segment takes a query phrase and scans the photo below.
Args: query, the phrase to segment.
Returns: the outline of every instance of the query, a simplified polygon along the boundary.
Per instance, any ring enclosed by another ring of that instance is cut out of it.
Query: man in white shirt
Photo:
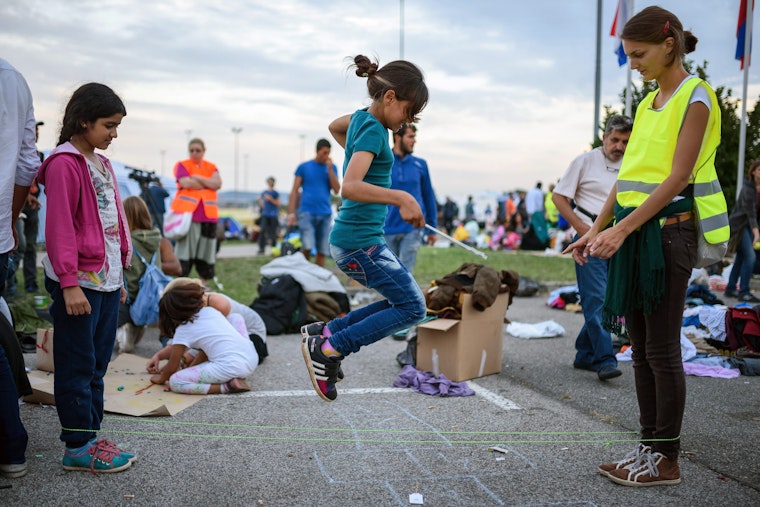
[[[560,213],[577,232],[576,239],[586,233],[601,210],[616,180],[632,128],[633,119],[622,115],[612,115],[607,123],[601,146],[575,158],[563,175],[554,190],[552,200]],[[600,380],[607,380],[621,375],[613,350],[611,335],[601,326],[601,317],[606,289],[608,261],[595,257],[589,257],[589,262],[582,266],[576,264],[576,275],[585,323],[576,340],[576,356],[573,364],[575,368],[596,371]],[[575,208],[570,204],[575,201]]]
[[[35,122],[31,93],[23,76],[5,60],[0,59],[0,296],[4,288],[7,276],[8,256],[18,246],[14,225],[24,205],[30,186],[38,171],[40,164],[35,142]],[[27,472],[25,454],[28,436],[19,415],[18,400],[19,395],[8,357],[9,350],[0,345],[0,475],[10,478],[24,476]]]
[[[527,193],[526,200],[526,210],[529,217],[532,217],[534,213],[538,212],[543,213],[544,211],[544,196],[542,190],[542,183],[538,181],[535,187]]]

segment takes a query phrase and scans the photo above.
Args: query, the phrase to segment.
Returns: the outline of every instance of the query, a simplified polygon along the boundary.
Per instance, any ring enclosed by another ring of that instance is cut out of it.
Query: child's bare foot
[[[235,393],[249,391],[251,390],[245,378],[234,378],[226,384],[229,393]]]

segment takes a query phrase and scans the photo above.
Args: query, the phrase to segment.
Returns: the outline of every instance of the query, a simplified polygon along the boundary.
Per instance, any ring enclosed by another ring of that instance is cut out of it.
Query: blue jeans
[[[25,463],[25,453],[28,441],[28,435],[20,418],[18,400],[19,396],[9,362],[6,355],[4,347],[0,346],[0,464],[20,464]],[[7,255],[3,253],[3,257],[7,259]]]
[[[4,295],[5,286],[8,273],[10,252],[0,254],[0,296]]]
[[[332,221],[332,215],[314,215],[308,212],[298,212],[298,224],[301,236],[302,246],[302,250],[312,252],[315,248],[317,254],[328,255],[330,250],[329,239]]]
[[[747,226],[742,233],[741,239],[737,249],[733,267],[731,271],[727,285],[727,291],[734,291],[738,280],[739,283],[739,295],[750,295],[750,282],[754,267],[756,255],[752,243],[753,239],[753,235],[749,226]]]
[[[589,256],[589,262],[582,266],[577,264],[575,266],[577,280],[585,322],[575,342],[576,354],[574,362],[581,365],[591,366],[598,371],[605,366],[617,367],[617,361],[613,352],[611,334],[602,327],[601,321],[602,309],[606,292],[608,261],[597,257]]]
[[[412,276],[387,246],[383,244],[355,250],[346,250],[334,245],[330,245],[332,255],[338,267],[349,277],[367,288],[374,289],[387,299],[350,311],[345,317],[330,321],[328,326],[332,334],[330,342],[334,348],[344,356],[357,351],[363,346],[373,343],[397,331],[418,323],[425,317],[426,311],[425,299],[421,290]]]
[[[423,231],[420,229],[414,229],[406,233],[392,234],[385,235],[385,239],[389,247],[410,273],[413,273],[416,262],[417,254],[422,244]]]
[[[103,419],[104,389],[104,379],[113,349],[118,319],[120,291],[102,292],[84,288],[82,289],[92,309],[90,314],[76,316],[67,314],[62,290],[58,282],[46,277],[45,284],[52,301],[49,311],[54,325],[54,364],[55,368],[54,393],[58,415],[62,428],[60,439],[70,447],[82,446],[94,436]]]

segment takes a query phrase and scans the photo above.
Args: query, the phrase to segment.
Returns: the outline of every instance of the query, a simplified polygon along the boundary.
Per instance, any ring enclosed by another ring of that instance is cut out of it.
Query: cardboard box
[[[455,381],[462,381],[500,372],[502,363],[503,337],[505,327],[504,320],[508,305],[509,293],[499,295],[493,304],[484,311],[479,311],[472,306],[471,295],[465,294],[462,307],[462,319],[435,319],[418,326],[416,368],[422,371],[431,371],[438,375],[442,373],[448,378]]]

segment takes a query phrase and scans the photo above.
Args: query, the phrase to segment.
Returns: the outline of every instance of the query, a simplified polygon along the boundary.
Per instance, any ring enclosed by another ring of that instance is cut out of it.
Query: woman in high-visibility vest
[[[714,167],[715,151],[720,141],[720,109],[714,92],[707,83],[687,73],[682,64],[683,56],[696,48],[697,38],[683,27],[675,14],[658,7],[647,7],[626,22],[621,38],[632,68],[638,70],[644,80],[656,80],[659,88],[646,96],[637,109],[633,129],[615,186],[589,232],[568,247],[577,263],[584,263],[590,255],[610,260],[609,279],[603,312],[603,322],[613,333],[627,331],[630,337],[637,398],[640,411],[641,443],[620,461],[600,465],[598,471],[617,483],[630,486],[674,485],[681,482],[678,462],[681,428],[685,404],[685,380],[680,347],[681,322],[686,290],[697,255],[697,234],[703,234],[708,243],[727,241],[729,232],[726,205]],[[614,216],[615,226],[604,229]],[[694,220],[700,220],[700,233]]]
[[[188,276],[194,264],[200,278],[205,282],[215,277],[216,231],[219,215],[217,199],[217,190],[221,187],[222,181],[216,166],[203,158],[205,151],[205,145],[201,139],[195,138],[189,142],[189,150],[190,158],[179,162],[175,165],[174,170],[178,190],[171,204],[171,210],[180,213],[193,212],[192,224],[188,235],[176,241],[175,252],[182,266],[182,276]]]

